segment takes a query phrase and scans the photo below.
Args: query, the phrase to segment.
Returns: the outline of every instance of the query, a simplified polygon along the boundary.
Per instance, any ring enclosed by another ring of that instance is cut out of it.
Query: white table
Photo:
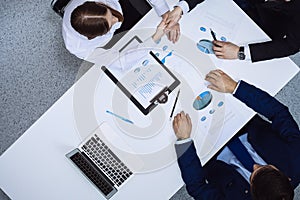
[[[99,118],[104,117],[112,126],[114,122],[111,116],[99,114],[78,123],[78,114],[89,115],[83,108],[78,112],[78,103],[84,108],[91,101],[95,109],[99,104],[88,98],[84,100],[73,96],[89,96],[87,88],[92,87],[97,91],[97,85],[90,85],[91,81],[98,81],[100,69],[96,66],[91,69],[76,83],[36,122],[0,157],[0,188],[13,199],[103,199],[98,191],[76,171],[65,157],[66,154],[77,146],[85,135],[93,131],[100,122]],[[220,61],[211,56],[213,63],[235,78],[245,80],[265,90],[274,96],[298,71],[298,67],[288,58],[262,62],[254,64],[237,61]],[[182,33],[196,43],[199,39],[200,33],[196,32],[204,22],[197,20],[211,15],[203,12],[209,8],[218,13],[225,20],[230,20],[228,13],[234,16],[239,16],[240,25],[235,27],[237,32],[232,37],[232,41],[240,44],[248,42],[268,39],[265,35],[231,0],[210,0],[200,5],[188,15],[183,17],[181,23]],[[173,162],[161,169],[148,173],[137,174],[132,179],[133,184],[125,185],[123,190],[117,193],[112,199],[166,199],[171,196],[183,185],[177,163]],[[244,106],[229,95],[225,95],[226,101],[236,105],[238,109],[242,108],[242,114],[239,124],[231,124],[232,119],[228,119],[223,128],[233,131],[226,134],[221,134],[210,153],[200,159],[204,163],[228,141],[255,113],[250,109]],[[153,10],[134,28],[149,27],[153,28],[158,19]],[[215,32],[225,31],[213,24]],[[201,149],[196,136],[195,139],[197,150]],[[126,35],[117,45],[127,40]],[[167,129],[171,131],[171,124],[166,124]],[[112,83],[108,88],[113,87]]]

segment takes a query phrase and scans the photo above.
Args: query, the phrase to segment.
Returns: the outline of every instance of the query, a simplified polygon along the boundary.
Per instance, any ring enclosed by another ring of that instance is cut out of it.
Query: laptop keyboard
[[[102,141],[96,134],[84,144],[82,148],[84,151],[94,162],[110,179],[113,183],[119,186],[123,183],[132,175],[132,171],[111,151],[107,145],[105,145],[103,141]]]
[[[70,157],[70,158],[79,168],[90,181],[106,196],[107,196],[111,193],[115,193],[116,191],[117,190],[113,187],[113,183],[105,177],[105,175],[91,162],[90,161],[86,156],[78,151]]]

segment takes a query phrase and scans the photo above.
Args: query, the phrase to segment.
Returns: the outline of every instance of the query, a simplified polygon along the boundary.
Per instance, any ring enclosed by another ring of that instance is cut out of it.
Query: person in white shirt
[[[97,47],[102,47],[110,41],[115,33],[121,27],[125,20],[123,15],[126,10],[127,13],[134,12],[128,10],[131,5],[130,5],[129,1],[121,0],[97,0],[93,1],[79,0],[73,0],[66,6],[63,19],[62,32],[63,38],[67,49],[73,54],[82,59],[86,59]],[[169,8],[165,0],[149,0],[158,15],[162,17],[162,21],[167,19],[169,13]],[[175,22],[175,26],[167,27],[172,30],[172,35],[169,35],[169,39],[175,43],[178,39],[180,30],[179,29],[179,24]],[[138,21],[133,21],[130,26],[132,26]]]

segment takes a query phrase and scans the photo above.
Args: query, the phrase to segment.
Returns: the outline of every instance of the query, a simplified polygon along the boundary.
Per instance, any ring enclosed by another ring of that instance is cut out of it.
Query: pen
[[[211,28],[210,30],[211,34],[214,40],[217,40],[216,37],[215,33]]]
[[[108,113],[124,121],[129,123],[134,124],[131,120],[128,119],[114,113],[108,110],[106,110],[106,113]]]
[[[173,106],[169,120],[171,120],[176,106],[178,98],[180,93],[180,88],[177,93],[177,95]]]

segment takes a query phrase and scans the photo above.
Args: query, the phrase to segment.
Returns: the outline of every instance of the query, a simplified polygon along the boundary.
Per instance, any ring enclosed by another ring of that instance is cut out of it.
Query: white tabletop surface
[[[98,191],[77,172],[64,155],[77,146],[85,136],[92,132],[103,121],[108,121],[113,127],[116,122],[110,116],[95,112],[91,118],[86,118],[83,123],[78,123],[78,115],[85,114],[85,108],[90,101],[95,109],[99,104],[95,101],[96,95],[91,99],[84,100],[75,97],[89,95],[90,87],[97,92],[97,85],[89,85],[93,79],[97,84],[101,71],[98,64],[92,68],[76,83],[0,157],[0,188],[13,199],[103,199]],[[267,40],[267,36],[230,0],[210,0],[200,5],[190,13],[181,19],[181,28],[183,36],[197,43],[202,36],[198,28],[205,25],[213,26],[217,33],[223,31],[227,38],[236,43],[241,44],[249,42]],[[236,79],[243,79],[261,88],[274,95],[298,72],[298,67],[288,58],[266,61],[253,64],[249,62],[235,61],[221,61],[210,55],[211,60],[217,68],[221,68]],[[131,179],[131,183],[124,186],[112,199],[166,199],[173,195],[183,184],[177,164],[175,160],[161,169],[148,173],[141,173],[136,175]],[[229,95],[225,95],[226,102],[232,106],[225,107],[231,109],[232,115],[228,115],[227,123],[223,124],[223,130],[233,130],[226,134],[222,131],[209,154],[201,157],[201,161],[205,163],[219,149],[255,114],[252,110],[244,106]],[[154,28],[159,19],[152,10],[134,29]],[[234,22],[239,24],[231,26],[236,30],[231,32],[221,27],[220,23],[228,23],[233,16],[238,16],[238,22],[234,17]],[[195,141],[199,155],[201,155],[201,143],[195,135]],[[243,113],[239,120],[239,125],[230,123],[237,117],[236,113]],[[224,21],[216,21],[210,12],[217,13]],[[132,36],[125,37],[117,45],[121,45]],[[167,121],[164,127],[171,131],[171,124]],[[205,21],[206,17],[210,17],[210,21]],[[106,87],[111,89],[113,83]],[[207,12],[208,8],[212,9]],[[98,119],[102,117],[106,119]]]

